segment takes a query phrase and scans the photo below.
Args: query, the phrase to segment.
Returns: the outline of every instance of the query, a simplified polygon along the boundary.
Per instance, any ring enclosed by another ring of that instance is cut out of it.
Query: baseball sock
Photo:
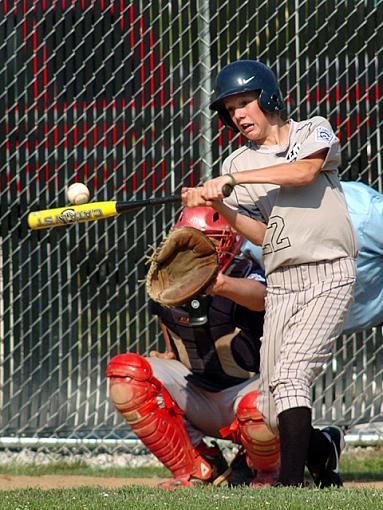
[[[303,485],[304,479],[304,472],[312,429],[311,424],[311,409],[304,407],[287,409],[278,415],[281,453],[281,465],[279,478],[279,482],[284,485],[297,486]]]

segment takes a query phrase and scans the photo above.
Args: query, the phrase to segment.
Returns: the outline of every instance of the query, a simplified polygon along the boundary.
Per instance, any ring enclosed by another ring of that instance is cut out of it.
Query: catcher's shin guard
[[[258,392],[254,391],[244,396],[239,403],[234,422],[230,425],[230,430],[246,450],[246,458],[248,466],[260,473],[275,473],[279,470],[280,460],[280,452],[279,437],[275,436],[268,428],[265,423],[261,414],[256,405]]]
[[[145,357],[132,353],[118,355],[111,359],[106,371],[106,375],[110,380],[109,388],[111,400],[116,408],[122,415],[132,429],[145,445],[172,473],[175,478],[187,481],[192,477],[207,481],[212,477],[212,470],[208,462],[193,448],[183,420],[183,412],[173,400],[160,381],[153,376],[151,367]]]

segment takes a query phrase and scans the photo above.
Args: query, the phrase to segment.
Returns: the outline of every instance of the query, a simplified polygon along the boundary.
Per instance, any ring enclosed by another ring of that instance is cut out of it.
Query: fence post
[[[211,70],[210,47],[210,23],[209,0],[197,0],[198,24],[199,36],[198,40],[199,56],[200,78],[200,96],[201,102],[200,106],[201,124],[201,140],[200,147],[201,173],[202,181],[211,178],[212,162],[212,155],[211,146],[212,142],[211,121],[211,113],[208,107],[211,97]]]

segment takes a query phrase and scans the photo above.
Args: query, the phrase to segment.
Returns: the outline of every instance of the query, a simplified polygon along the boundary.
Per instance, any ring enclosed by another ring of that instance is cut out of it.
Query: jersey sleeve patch
[[[335,134],[330,130],[322,126],[320,126],[315,129],[315,138],[316,142],[322,142],[326,143],[331,144],[335,138]]]

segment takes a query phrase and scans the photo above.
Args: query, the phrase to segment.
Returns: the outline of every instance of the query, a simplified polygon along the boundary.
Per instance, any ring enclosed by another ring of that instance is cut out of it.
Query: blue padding
[[[341,182],[353,224],[357,235],[359,246],[359,252],[357,260],[357,279],[355,291],[355,302],[351,309],[344,332],[350,333],[383,323],[383,195],[372,188],[360,182]]]
[[[360,182],[350,182],[342,181],[342,186],[346,199],[351,218],[357,235],[359,250],[357,261],[357,279],[355,291],[355,301],[352,307],[345,325],[344,332],[347,334],[365,329],[383,323],[383,195],[372,188]],[[246,241],[242,248],[243,252],[253,257],[263,267],[261,248]]]

